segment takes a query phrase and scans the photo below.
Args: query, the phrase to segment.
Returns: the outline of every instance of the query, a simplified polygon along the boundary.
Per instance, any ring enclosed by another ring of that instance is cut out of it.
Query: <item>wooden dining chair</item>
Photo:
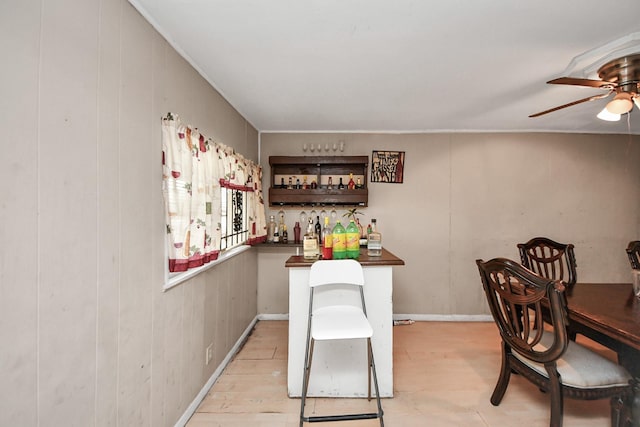
[[[560,243],[545,237],[535,237],[524,243],[517,244],[519,251],[522,265],[537,274],[545,278],[553,280],[562,280],[570,293],[573,288],[577,279],[576,264],[573,244],[568,244]],[[542,312],[543,320],[548,323],[550,322],[550,314],[547,308],[543,307]],[[569,332],[570,339],[575,341],[577,333],[571,327],[571,325],[567,325]]]
[[[490,400],[494,406],[499,405],[506,391],[512,372],[516,372],[542,390],[548,393],[551,402],[550,427],[562,427],[564,397],[588,400],[609,398],[611,406],[611,426],[627,426],[630,411],[626,410],[632,403],[633,378],[623,367],[579,344],[569,340],[566,328],[567,316],[566,300],[563,296],[566,287],[562,281],[548,279],[534,273],[516,262],[501,257],[485,262],[481,260],[476,261],[489,307],[502,339],[502,364],[498,380]],[[540,311],[544,303],[550,308],[550,324],[544,327]]]
[[[521,262],[526,268],[543,277],[553,280],[562,280],[566,287],[571,290],[575,284],[577,279],[576,263],[573,244],[568,244],[560,243],[545,237],[535,237],[524,243],[517,244],[520,254]]]
[[[632,269],[640,270],[640,241],[630,241],[626,249],[626,252],[628,256]]]

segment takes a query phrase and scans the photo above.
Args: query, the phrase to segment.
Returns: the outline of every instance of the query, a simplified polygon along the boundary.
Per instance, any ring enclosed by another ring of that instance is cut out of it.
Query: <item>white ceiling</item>
[[[129,0],[150,23],[259,131],[378,131],[401,132],[536,131],[640,134],[640,110],[636,107],[619,122],[604,122],[595,117],[608,101],[602,100],[588,102],[536,118],[527,118],[530,114],[602,92],[598,89],[545,84],[547,80],[564,75],[597,78],[594,72],[607,56],[640,52],[640,0],[547,0],[525,1],[501,0],[184,0]],[[581,70],[591,65],[591,73]]]

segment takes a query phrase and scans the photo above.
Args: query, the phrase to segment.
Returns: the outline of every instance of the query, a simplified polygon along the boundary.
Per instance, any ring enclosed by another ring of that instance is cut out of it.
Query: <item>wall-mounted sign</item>
[[[405,156],[405,152],[401,151],[372,151],[371,176],[371,182],[399,183],[403,183]]]

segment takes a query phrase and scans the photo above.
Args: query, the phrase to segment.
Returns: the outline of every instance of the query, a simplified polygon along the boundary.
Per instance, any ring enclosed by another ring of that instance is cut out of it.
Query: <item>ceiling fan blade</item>
[[[559,106],[537,113],[528,116],[531,118],[538,117],[552,112],[579,104],[586,102],[604,98],[610,95],[613,91],[609,91],[609,92],[605,94],[601,94],[585,98],[575,101]]]
[[[549,84],[554,84],[571,85],[591,87],[600,88],[609,88],[617,86],[611,82],[600,80],[596,80],[581,78],[565,77],[561,77],[546,82]]]

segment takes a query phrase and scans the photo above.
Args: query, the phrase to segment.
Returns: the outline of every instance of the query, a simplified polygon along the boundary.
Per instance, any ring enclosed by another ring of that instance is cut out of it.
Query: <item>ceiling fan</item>
[[[631,112],[634,102],[640,109],[640,54],[634,54],[609,61],[598,69],[598,75],[602,80],[568,77],[561,77],[546,82],[550,84],[570,85],[599,88],[606,91],[606,93],[595,95],[552,108],[529,116],[530,117],[537,117],[565,108],[586,102],[605,98],[615,93],[614,97],[598,115],[600,119],[612,121],[619,120],[621,115]]]

